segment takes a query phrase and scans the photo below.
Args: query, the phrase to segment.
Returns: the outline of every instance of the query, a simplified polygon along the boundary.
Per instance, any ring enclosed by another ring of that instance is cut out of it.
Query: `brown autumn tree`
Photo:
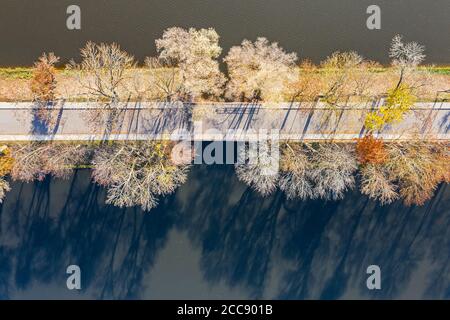
[[[56,99],[56,88],[57,84],[55,64],[59,61],[59,57],[55,56],[54,53],[44,53],[34,65],[32,78],[30,82],[30,88],[33,96],[33,100],[35,103],[35,107],[34,112],[36,117],[40,120],[50,125],[54,119],[53,106]]]
[[[374,138],[370,133],[362,138],[358,139],[356,145],[356,150],[357,156],[359,163],[363,165],[370,164],[379,164],[384,163],[387,159],[387,152],[385,148],[383,140]]]
[[[54,101],[56,97],[56,85],[57,85],[55,64],[59,61],[59,57],[55,56],[54,53],[44,53],[38,60],[34,65],[32,78],[30,84],[30,88],[33,95],[34,101],[41,103],[46,103]]]
[[[382,205],[391,203],[399,198],[398,187],[394,182],[392,177],[384,165],[388,159],[388,154],[384,142],[380,139],[376,139],[370,133],[362,138],[358,139],[355,147],[358,160],[358,162],[362,165],[360,169],[361,193],[366,195],[373,200],[378,200]]]

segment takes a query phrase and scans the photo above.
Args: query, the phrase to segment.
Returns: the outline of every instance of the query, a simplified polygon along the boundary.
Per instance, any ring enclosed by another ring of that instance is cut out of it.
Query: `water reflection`
[[[422,207],[404,208],[400,202],[383,208],[354,192],[337,202],[311,201],[288,201],[281,192],[265,199],[248,189],[235,178],[232,166],[194,166],[187,183],[173,195],[162,199],[160,205],[149,213],[144,213],[137,208],[120,209],[104,204],[105,191],[90,182],[88,170],[77,171],[69,180],[48,180],[33,184],[13,183],[13,189],[0,209],[0,298],[91,298],[122,299],[170,297],[184,298],[209,297],[232,298],[334,299],[345,298],[450,298],[450,237],[449,186],[441,186],[432,200]],[[71,264],[78,264],[82,271],[82,290],[78,293],[67,291],[65,268]],[[369,291],[366,287],[366,267],[371,264],[380,265],[382,272],[382,291]],[[177,279],[191,279],[191,284],[182,288]]]

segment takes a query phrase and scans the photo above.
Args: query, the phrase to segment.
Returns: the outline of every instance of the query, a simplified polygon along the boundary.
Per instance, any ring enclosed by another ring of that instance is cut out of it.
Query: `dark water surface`
[[[237,180],[231,166],[194,166],[187,183],[172,196],[166,197],[155,210],[145,213],[137,209],[122,209],[104,205],[104,191],[90,182],[88,170],[80,170],[68,180],[51,179],[33,184],[13,183],[13,188],[0,208],[0,298],[285,298],[292,299],[315,298],[329,299],[346,298],[450,298],[450,189],[448,185],[441,186],[433,199],[424,206],[407,208],[398,203],[382,207],[355,192],[349,193],[344,200],[336,202],[310,201],[287,201],[280,192],[265,200]],[[66,267],[72,264],[80,265],[82,274],[82,292],[69,291],[66,287]],[[380,265],[382,274],[382,289],[377,292],[366,289],[366,267],[372,264]]]
[[[415,40],[427,46],[427,63],[450,64],[450,0],[170,0],[0,0],[0,65],[29,65],[43,52],[53,51],[66,60],[78,57],[78,51],[88,40],[120,43],[124,48],[141,60],[146,56],[155,54],[154,40],[160,37],[164,29],[172,26],[191,27],[214,27],[221,36],[221,44],[226,53],[231,46],[239,44],[245,37],[254,40],[257,36],[265,36],[273,41],[277,41],[288,50],[298,52],[300,57],[320,61],[336,50],[356,50],[368,58],[383,62],[388,61],[387,52],[390,40],[397,33],[405,35],[407,40]],[[82,30],[70,32],[66,27],[66,8],[72,4],[78,4],[82,11]],[[381,30],[371,31],[366,28],[367,7],[374,4],[381,7]]]

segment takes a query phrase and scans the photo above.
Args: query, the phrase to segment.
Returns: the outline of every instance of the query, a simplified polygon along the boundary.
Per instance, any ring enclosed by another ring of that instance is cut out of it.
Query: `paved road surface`
[[[36,108],[30,103],[0,103],[0,141],[61,140],[102,140],[170,139],[215,140],[239,140],[262,139],[270,135],[281,139],[304,140],[352,140],[365,134],[364,120],[371,107],[363,108],[346,108],[342,110],[330,110],[320,103],[313,108],[309,105],[284,103],[272,105],[224,103],[217,104],[189,105],[170,103],[158,103],[130,104],[123,106],[117,117],[116,125],[94,124],[88,120],[94,112],[98,121],[102,119],[94,111],[99,107],[80,103],[66,103],[52,112],[52,120],[51,124],[42,122],[36,114]],[[388,127],[379,134],[383,139],[411,139],[419,137],[433,139],[450,139],[450,103],[419,103],[405,117],[401,123]],[[102,111],[102,115],[106,120],[109,114]]]

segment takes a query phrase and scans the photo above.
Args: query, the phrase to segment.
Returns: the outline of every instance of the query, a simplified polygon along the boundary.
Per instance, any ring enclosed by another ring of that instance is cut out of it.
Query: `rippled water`
[[[147,214],[136,208],[124,210],[104,204],[104,190],[90,182],[88,170],[80,170],[68,180],[47,179],[43,182],[28,184],[16,182],[0,209],[0,298],[190,298],[283,298],[292,299],[315,298],[329,299],[346,298],[450,298],[450,189],[447,185],[441,186],[432,200],[422,207],[404,207],[400,202],[383,207],[352,191],[341,202],[312,201],[287,201],[280,192],[265,200],[237,180],[231,166],[194,166],[188,182],[173,195],[163,199],[158,207]],[[380,265],[382,275],[382,290],[376,292],[366,289],[366,267],[372,264]],[[72,264],[80,265],[82,274],[80,293],[66,289],[66,267]]]
[[[163,30],[171,26],[194,27],[214,27],[221,36],[221,44],[226,52],[231,46],[239,44],[245,37],[253,40],[258,36],[265,36],[273,41],[277,41],[288,50],[298,52],[301,57],[320,61],[336,50],[356,50],[368,58],[383,62],[388,62],[387,52],[390,40],[397,33],[404,34],[407,40],[415,40],[427,46],[428,63],[450,64],[450,45],[448,36],[450,29],[450,8],[448,0],[310,0],[102,0],[41,0],[37,1],[23,0],[0,0],[0,65],[29,65],[43,52],[54,51],[66,61],[79,56],[77,51],[89,40],[110,42],[115,41],[142,60],[146,56],[155,54],[154,40],[160,37]],[[82,17],[82,31],[69,31],[66,27],[66,7],[75,3],[81,7]],[[367,6],[377,4],[381,9],[381,30],[371,31],[366,28]]]

